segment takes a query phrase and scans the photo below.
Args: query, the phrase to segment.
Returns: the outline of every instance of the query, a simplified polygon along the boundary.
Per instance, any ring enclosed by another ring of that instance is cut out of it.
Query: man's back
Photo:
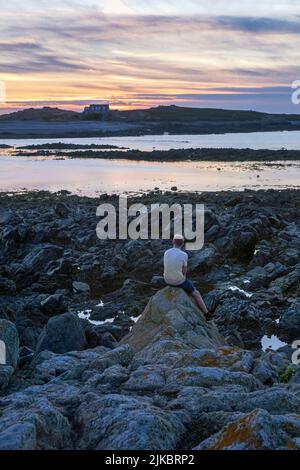
[[[188,255],[179,248],[173,247],[165,252],[164,257],[164,278],[166,283],[172,285],[177,286],[181,284],[185,281],[186,277],[183,273],[182,268],[187,265]]]

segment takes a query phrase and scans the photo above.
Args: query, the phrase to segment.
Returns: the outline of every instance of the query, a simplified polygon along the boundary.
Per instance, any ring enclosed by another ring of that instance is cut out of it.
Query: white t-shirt
[[[182,272],[182,268],[187,265],[188,260],[188,256],[185,252],[178,248],[174,247],[166,251],[164,255],[164,279],[166,283],[172,285],[176,286],[181,284],[185,281],[186,277]]]

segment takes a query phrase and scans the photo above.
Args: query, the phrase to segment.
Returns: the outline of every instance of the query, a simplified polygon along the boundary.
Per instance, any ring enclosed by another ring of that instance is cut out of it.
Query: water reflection
[[[57,191],[63,189],[78,193],[92,196],[100,192],[115,193],[146,191],[158,187],[164,191],[174,186],[183,191],[208,191],[249,188],[256,189],[299,187],[300,175],[300,163],[294,162],[270,162],[261,164],[246,162],[241,163],[207,162],[136,162],[124,160],[74,159],[61,160],[45,158],[23,158],[3,156],[0,160],[0,187],[2,191],[14,191],[23,189],[32,190],[44,190]]]
[[[163,150],[206,147],[209,148],[244,148],[277,150],[283,148],[294,150],[300,149],[300,131],[279,131],[277,132],[232,133],[222,134],[200,135],[160,135],[138,136],[112,137],[96,138],[98,137],[86,138],[18,139],[2,139],[0,143],[19,146],[33,144],[44,144],[50,142],[57,142],[79,144],[107,144],[141,150],[150,151],[154,149],[159,150]]]

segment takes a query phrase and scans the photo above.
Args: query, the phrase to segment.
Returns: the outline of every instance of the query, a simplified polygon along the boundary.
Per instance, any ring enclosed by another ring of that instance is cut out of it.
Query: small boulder
[[[34,356],[34,351],[31,349],[25,346],[22,346],[20,349],[19,367],[21,368],[27,364],[30,363]]]
[[[44,350],[48,350],[56,353],[61,354],[71,351],[80,351],[86,349],[87,343],[84,329],[81,322],[77,316],[71,313],[66,313],[50,318],[47,325],[41,334],[38,341],[36,353],[38,353]]]
[[[0,363],[0,391],[4,390],[7,386],[14,372],[14,368],[11,366],[1,365]]]
[[[62,202],[58,202],[55,207],[54,210],[55,214],[60,217],[63,218],[65,218],[69,216],[70,210],[68,206]]]
[[[77,281],[74,281],[72,284],[73,289],[74,293],[89,294],[90,294],[90,286],[86,283],[81,282]]]
[[[284,335],[285,339],[292,340],[300,336],[300,300],[295,300],[289,308],[285,311],[281,317],[279,324],[279,328],[283,335]]]
[[[151,280],[151,286],[153,286],[155,288],[161,288],[165,287],[165,282],[163,277],[162,276],[154,275]]]
[[[51,314],[53,315],[61,313],[67,310],[67,303],[65,297],[61,294],[53,294],[48,297],[41,302],[41,310],[47,314]]]
[[[3,226],[10,225],[14,225],[18,224],[21,220],[18,215],[14,213],[11,209],[7,208],[1,208],[0,211],[0,227]]]

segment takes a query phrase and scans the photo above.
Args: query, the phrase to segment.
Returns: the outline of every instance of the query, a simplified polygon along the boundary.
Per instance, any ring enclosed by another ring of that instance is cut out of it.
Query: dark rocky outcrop
[[[63,352],[41,351],[31,363],[31,375],[40,385],[30,385],[1,399],[0,449],[56,449],[173,450],[185,448],[210,449],[256,449],[299,448],[300,426],[297,419],[300,408],[300,399],[283,385],[265,386],[258,376],[255,355],[248,351],[227,345],[213,322],[207,322],[187,294],[179,289],[167,287],[153,296],[130,333],[113,350],[102,346],[80,351],[80,345],[75,341],[73,345],[77,351]],[[48,320],[55,323],[55,338],[61,346],[61,331],[67,332],[69,341],[76,330],[67,321],[73,322],[75,317],[69,314],[62,314]],[[281,365],[280,358],[269,358],[276,370],[275,364]]]
[[[199,253],[189,253],[190,276],[203,294],[214,319],[207,323],[189,295],[177,288],[164,288],[162,278],[162,254],[169,245],[169,241],[99,241],[95,235],[95,209],[100,201],[66,194],[33,193],[11,197],[0,195],[1,208],[0,215],[0,330],[9,346],[9,363],[0,365],[0,449],[122,449],[177,450],[197,448],[204,449],[300,449],[299,365],[291,364],[292,349],[289,344],[277,351],[261,351],[262,335],[276,335],[289,342],[298,337],[298,314],[300,246],[300,196],[298,191],[258,192],[246,191],[242,193],[197,194],[192,197],[195,202],[205,203],[207,244]],[[191,194],[151,194],[135,199],[140,202],[191,202]],[[103,195],[100,199],[115,204],[117,198]]]
[[[181,289],[167,287],[156,294],[149,302],[141,317],[130,334],[121,341],[133,347],[138,353],[145,348],[160,340],[170,340],[181,341],[184,345],[197,348],[201,345],[202,348],[214,347],[225,343],[214,324],[207,323],[204,317],[196,306],[191,298]]]

